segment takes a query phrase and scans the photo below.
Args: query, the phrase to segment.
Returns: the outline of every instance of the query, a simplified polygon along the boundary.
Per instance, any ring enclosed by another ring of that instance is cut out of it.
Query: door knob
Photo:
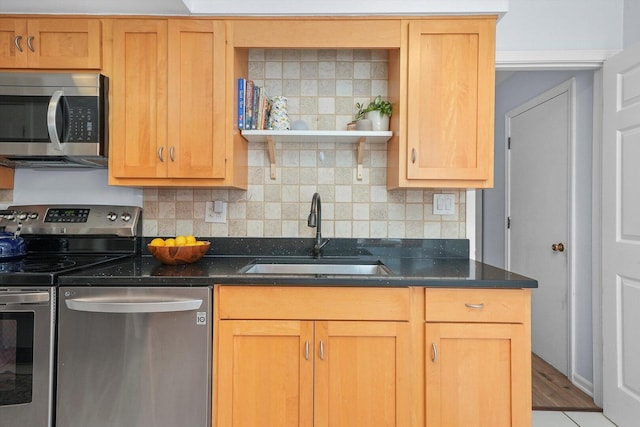
[[[558,243],[556,244],[552,244],[552,250],[556,252],[564,252],[565,248],[563,243]]]

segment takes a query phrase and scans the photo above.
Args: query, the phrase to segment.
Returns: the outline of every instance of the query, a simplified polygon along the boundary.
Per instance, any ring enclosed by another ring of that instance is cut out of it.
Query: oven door
[[[54,306],[55,293],[49,288],[44,289],[12,288],[0,288],[0,418],[2,426],[52,426],[52,385]]]

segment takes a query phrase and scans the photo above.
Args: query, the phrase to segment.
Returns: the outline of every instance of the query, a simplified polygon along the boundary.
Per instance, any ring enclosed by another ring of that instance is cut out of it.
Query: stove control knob
[[[118,216],[117,214],[113,212],[109,212],[107,215],[107,219],[110,221],[117,221],[115,220],[119,217]]]
[[[38,219],[39,216],[37,212],[32,212],[28,214],[28,218],[33,220]]]
[[[26,212],[19,212],[17,215],[17,219],[19,220],[23,220],[27,219],[28,215]]]
[[[125,222],[127,222],[131,220],[131,214],[126,212],[121,215],[121,219]]]

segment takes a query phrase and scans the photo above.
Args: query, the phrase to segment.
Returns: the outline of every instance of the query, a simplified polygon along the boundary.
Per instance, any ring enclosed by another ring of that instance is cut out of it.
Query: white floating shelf
[[[244,130],[240,132],[248,142],[266,142],[268,137],[271,137],[274,142],[324,142],[347,143],[355,143],[359,142],[361,138],[365,138],[367,143],[386,143],[392,136],[392,131],[328,131],[306,130],[286,130],[282,131],[266,130]]]
[[[304,143],[322,142],[329,143],[353,143],[357,144],[357,178],[361,180],[362,176],[364,149],[364,143],[386,143],[393,135],[391,131],[327,131],[305,130],[286,130],[282,131],[266,130],[242,130],[242,135],[248,142],[267,143],[268,153],[271,167],[270,172],[271,179],[276,179],[275,143],[293,143],[297,142]]]

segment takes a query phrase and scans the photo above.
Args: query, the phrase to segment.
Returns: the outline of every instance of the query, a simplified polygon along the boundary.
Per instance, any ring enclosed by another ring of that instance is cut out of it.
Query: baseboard
[[[593,383],[580,375],[573,372],[571,380],[574,385],[585,393],[592,397],[593,397]]]

